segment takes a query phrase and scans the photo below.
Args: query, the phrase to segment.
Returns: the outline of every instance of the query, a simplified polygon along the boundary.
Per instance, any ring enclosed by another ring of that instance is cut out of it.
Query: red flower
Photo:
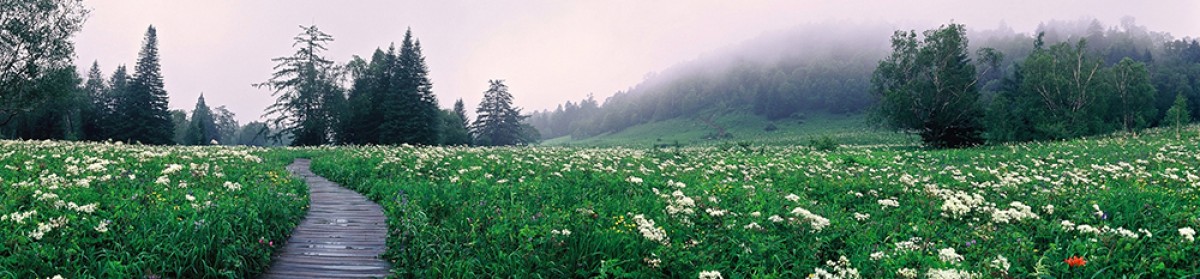
[[[1078,267],[1086,265],[1087,261],[1082,258],[1082,257],[1077,256],[1073,256],[1063,261],[1066,263],[1071,267]]]

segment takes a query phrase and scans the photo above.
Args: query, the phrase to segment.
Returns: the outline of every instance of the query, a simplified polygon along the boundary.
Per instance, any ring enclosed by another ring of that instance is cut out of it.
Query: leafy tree
[[[187,145],[191,144],[189,138],[190,121],[189,120],[186,111],[181,109],[174,109],[169,111],[175,128],[173,141],[178,145]]]
[[[1172,127],[1176,134],[1178,140],[1181,136],[1183,127],[1190,123],[1192,119],[1188,111],[1188,101],[1186,96],[1181,92],[1177,94],[1177,95],[1172,107],[1167,112],[1163,122],[1170,127]]]
[[[513,97],[508,91],[508,87],[503,84],[503,80],[489,80],[490,85],[476,111],[477,117],[471,127],[475,136],[476,145],[489,146],[517,145],[529,143],[528,138],[528,128],[523,128],[521,123],[527,116],[520,115],[520,109],[512,106]]]
[[[8,123],[0,127],[0,134],[7,138],[75,140],[82,138],[83,118],[82,112],[88,100],[80,85],[82,81],[73,66],[67,66],[66,68],[51,70],[29,83],[29,89],[45,93],[47,98],[24,109],[23,113],[8,118]]]
[[[227,109],[226,106],[223,105],[213,109],[213,117],[217,131],[221,140],[220,143],[224,145],[232,145],[236,144],[237,136],[240,127],[238,122],[235,117],[235,114]]]
[[[242,126],[238,134],[236,144],[240,145],[255,146],[266,146],[270,145],[268,138],[270,134],[270,130],[267,124],[262,122],[255,121],[245,124],[247,125]]]
[[[1124,130],[1128,132],[1147,127],[1157,114],[1154,104],[1154,99],[1156,95],[1156,91],[1151,82],[1149,73],[1143,62],[1136,62],[1127,56],[1112,68],[1112,87],[1115,99],[1111,104],[1113,108],[1109,110],[1116,114],[1117,121],[1121,124]]]
[[[196,106],[192,113],[188,127],[186,140],[188,145],[209,145],[222,140],[216,125],[212,110],[208,107],[204,100],[203,94],[201,94],[197,101]]]
[[[61,91],[35,90],[38,85],[34,82],[55,71],[67,68],[74,54],[74,46],[70,38],[81,29],[89,11],[85,8],[80,0],[0,0],[0,39],[0,126],[4,126],[18,114],[28,112],[56,96],[50,94],[65,93]]]
[[[982,110],[980,106],[976,70],[967,54],[968,44],[963,25],[951,24],[937,29],[925,31],[923,40],[918,41],[916,31],[897,31],[892,38],[893,51],[890,56],[880,62],[872,79],[872,93],[882,98],[876,109],[887,125],[918,134],[926,144],[936,147],[958,147],[982,144],[981,130]],[[998,54],[984,50],[981,54],[985,61],[997,61]]]
[[[442,145],[469,145],[471,142],[471,138],[468,132],[467,126],[463,126],[463,121],[459,118],[458,114],[450,110],[442,110],[441,125],[442,136],[440,136]]]
[[[144,144],[172,144],[174,137],[174,127],[168,109],[168,97],[163,84],[159,62],[156,31],[151,25],[147,30],[133,78],[130,82],[128,90],[117,106],[122,115],[122,124],[114,137],[129,142],[140,142]]]
[[[1024,62],[1021,67],[1023,79],[1016,98],[1017,105],[1025,108],[1026,116],[1032,124],[1032,131],[1026,131],[1034,140],[1047,139],[1063,139],[1096,134],[1110,131],[1119,126],[1105,121],[1106,110],[1112,94],[1103,61],[1086,53],[1086,41],[1081,40],[1073,45],[1065,42],[1054,45],[1049,48],[1037,48]]]
[[[259,88],[268,88],[273,91],[272,96],[277,98],[275,103],[268,107],[267,116],[273,116],[269,123],[282,128],[271,136],[278,141],[288,133],[293,137],[292,146],[310,146],[330,143],[331,135],[336,124],[335,119],[342,94],[337,82],[340,71],[333,62],[323,57],[320,52],[327,50],[325,44],[333,40],[331,36],[321,31],[315,26],[299,26],[303,31],[294,38],[294,45],[300,46],[292,56],[271,59],[279,64],[274,67],[276,71],[268,81],[253,85]]]

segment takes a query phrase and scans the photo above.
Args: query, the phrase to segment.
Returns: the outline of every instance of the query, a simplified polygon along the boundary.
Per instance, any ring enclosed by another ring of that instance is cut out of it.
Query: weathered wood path
[[[385,239],[387,231],[386,222],[380,206],[368,200],[363,196],[314,174],[309,170],[310,160],[298,159],[287,168],[294,174],[305,179],[310,191],[310,207],[304,220],[295,230],[281,251],[272,258],[272,265],[263,278],[365,278],[386,277],[391,266],[378,256],[386,250]]]

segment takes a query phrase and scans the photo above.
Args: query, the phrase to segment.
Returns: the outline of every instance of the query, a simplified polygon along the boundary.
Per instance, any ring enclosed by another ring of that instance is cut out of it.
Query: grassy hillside
[[[728,113],[698,113],[702,115],[716,115],[706,120],[698,117],[683,117],[638,125],[613,133],[608,133],[589,138],[575,139],[567,136],[546,140],[541,144],[547,146],[617,146],[636,147],[679,144],[684,146],[747,142],[760,145],[804,145],[815,139],[828,136],[839,144],[858,145],[874,145],[878,144],[901,145],[915,145],[918,141],[914,137],[876,128],[867,124],[866,116],[859,114],[820,114],[786,118],[772,121],[761,116],[751,114],[744,110]],[[721,128],[725,130],[725,137],[719,137]],[[768,131],[767,126],[774,126],[776,130]]]

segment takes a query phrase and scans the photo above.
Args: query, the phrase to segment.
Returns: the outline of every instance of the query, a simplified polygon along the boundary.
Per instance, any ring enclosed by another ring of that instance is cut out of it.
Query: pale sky
[[[242,123],[260,119],[263,110],[274,101],[268,90],[250,86],[268,79],[274,65],[271,58],[293,54],[292,37],[302,30],[296,26],[315,24],[334,38],[325,57],[343,63],[356,54],[367,59],[376,47],[386,48],[389,43],[401,41],[405,28],[410,27],[423,46],[435,92],[443,109],[461,97],[472,112],[491,79],[505,79],[517,104],[529,111],[551,108],[568,100],[576,101],[593,92],[599,101],[642,80],[645,75],[766,33],[816,22],[883,22],[901,29],[925,29],[953,20],[975,29],[993,29],[1003,20],[1017,32],[1032,32],[1040,21],[1095,18],[1110,26],[1117,25],[1122,17],[1131,16],[1152,31],[1165,31],[1177,38],[1200,36],[1200,1],[823,1],[702,1],[630,0],[604,1],[283,1],[216,1],[84,0],[92,12],[82,31],[75,37],[79,70],[85,73],[95,59],[107,77],[118,64],[125,64],[132,70],[147,26],[157,27],[163,77],[172,108],[193,109],[197,96],[203,91],[209,106],[227,105]]]

